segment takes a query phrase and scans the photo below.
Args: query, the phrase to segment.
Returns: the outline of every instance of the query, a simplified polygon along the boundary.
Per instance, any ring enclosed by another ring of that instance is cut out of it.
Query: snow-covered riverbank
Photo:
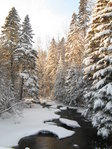
[[[39,132],[45,130],[49,131],[55,134],[60,138],[64,138],[72,135],[76,132],[68,130],[62,127],[57,126],[53,123],[44,123],[44,121],[46,121],[54,119],[59,119],[60,117],[60,116],[55,114],[56,111],[58,110],[60,110],[55,107],[51,106],[48,110],[48,108],[44,108],[40,105],[36,105],[32,108],[28,108],[24,109],[21,115],[22,116],[13,116],[9,118],[5,119],[0,118],[0,146],[9,147],[17,145],[19,140],[20,139],[25,136],[26,136],[38,133]],[[68,122],[67,123],[69,126]],[[65,122],[66,124],[66,121]]]

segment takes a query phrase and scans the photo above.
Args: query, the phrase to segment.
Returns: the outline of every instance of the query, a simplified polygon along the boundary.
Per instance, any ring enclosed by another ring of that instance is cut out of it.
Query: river
[[[49,132],[41,132],[40,134],[36,135],[27,136],[20,139],[18,143],[18,146],[15,147],[15,149],[23,149],[27,148],[34,149],[112,149],[112,140],[110,139],[106,140],[102,140],[101,138],[96,135],[96,129],[92,127],[91,123],[82,117],[80,113],[78,113],[76,109],[67,108],[56,113],[62,117],[60,118],[65,118],[70,120],[74,120],[78,122],[81,127],[77,128],[73,128],[64,124],[63,124],[57,119],[52,120],[51,122],[53,122],[57,125],[65,128],[69,130],[75,131],[75,134],[69,137],[62,139],[57,139],[59,138],[55,135]],[[44,106],[48,108],[50,107],[48,106]]]

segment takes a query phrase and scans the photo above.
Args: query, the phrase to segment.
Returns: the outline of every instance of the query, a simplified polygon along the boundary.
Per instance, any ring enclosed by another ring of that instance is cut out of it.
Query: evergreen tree
[[[72,65],[76,67],[80,67],[82,62],[82,57],[84,48],[83,41],[85,39],[83,39],[81,31],[79,29],[79,23],[77,19],[77,15],[74,13],[73,12],[72,19],[70,25],[70,29],[67,39],[66,45],[65,56],[65,60],[68,66],[71,66]]]
[[[61,40],[61,42],[60,40],[57,46],[58,48],[58,59],[60,60],[59,58],[61,57],[61,59],[64,69],[66,67],[65,60],[65,41],[64,36]]]
[[[46,64],[46,78],[48,82],[46,82],[46,88],[47,86],[46,90],[46,92],[49,96],[50,95],[53,88],[56,77],[56,74],[58,62],[58,54],[57,45],[55,39],[51,39],[53,40],[51,41],[48,53]]]
[[[83,82],[81,69],[78,69],[72,66],[72,68],[71,66],[68,70],[67,68],[67,72],[65,82],[66,93],[65,102],[70,105],[81,105],[83,102],[83,98],[82,100],[83,94]]]
[[[33,35],[31,26],[30,22],[29,17],[27,14],[26,16],[22,26],[22,33],[20,37],[19,47],[16,49],[15,54],[15,58],[16,62],[19,62],[19,73],[21,78],[20,82],[20,99],[21,99],[25,96],[30,96],[37,100],[38,96],[38,87],[37,70],[37,54],[36,50],[33,50]]]
[[[12,85],[14,86],[15,76],[15,70],[14,70],[16,66],[14,64],[14,59],[13,54],[17,47],[19,41],[20,33],[20,19],[17,12],[15,8],[13,7],[9,12],[8,16],[6,18],[4,26],[2,27],[2,31],[1,40],[2,48],[7,50],[7,52],[10,58],[10,73]]]
[[[37,61],[38,69],[38,77],[39,91],[39,96],[41,97],[45,97],[45,87],[46,89],[45,84],[46,80],[45,79],[45,68],[46,60],[47,56],[46,51],[44,51],[40,49],[38,49],[38,57]]]
[[[65,76],[65,71],[62,58],[60,55],[60,58],[57,70],[55,83],[54,86],[53,90],[54,94],[54,99],[61,102],[65,102],[66,93],[65,86],[65,78],[66,74]]]
[[[67,74],[65,81],[66,95],[65,102],[71,104],[75,103],[73,104],[79,103],[79,98],[81,102],[81,99],[80,98],[82,94],[82,90],[80,90],[80,86],[82,85],[82,62],[84,47],[84,40],[82,31],[79,28],[79,24],[77,16],[75,13],[73,13],[72,18],[70,25],[70,29],[67,40],[66,45],[65,56],[65,60],[67,65],[66,72],[66,76]]]
[[[111,26],[112,20],[112,16],[111,14],[112,10],[111,3],[110,1],[102,0],[104,1],[97,0],[97,4],[94,11],[92,23],[87,35],[87,40],[88,42],[85,53],[87,56],[84,61],[85,65],[85,69],[84,70],[85,74],[85,78],[90,82],[92,83],[91,87],[88,91],[88,93],[84,96],[89,98],[88,101],[88,109],[87,113],[88,117],[90,113],[93,126],[97,127],[98,131],[98,135],[102,135],[105,138],[109,136],[109,134],[112,134],[112,91],[111,93],[112,87],[112,44],[111,40],[112,34],[112,24]]]
[[[58,64],[56,74],[56,79],[54,85],[53,91],[54,99],[62,102],[65,102],[66,91],[65,90],[65,79],[66,73],[65,75],[66,71],[65,56],[65,40],[63,37],[60,42],[59,40],[58,47],[58,57],[60,58]]]
[[[90,9],[89,11],[88,4],[88,0],[80,0],[79,13],[78,17],[80,26],[80,30],[84,31],[83,32],[84,37],[85,37],[87,29],[87,26],[89,25],[87,25],[89,21]]]
[[[4,80],[7,78],[3,77],[1,78],[0,76],[0,113],[5,110],[11,107],[12,105],[15,101],[14,91],[12,91],[12,89],[11,82],[7,80],[8,81]]]

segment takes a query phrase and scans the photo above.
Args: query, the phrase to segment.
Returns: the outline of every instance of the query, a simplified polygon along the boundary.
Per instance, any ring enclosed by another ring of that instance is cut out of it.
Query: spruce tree
[[[72,19],[70,25],[70,30],[68,34],[66,45],[65,56],[65,60],[68,66],[71,66],[72,65],[76,67],[80,67],[82,62],[82,57],[84,48],[83,43],[83,39],[81,31],[79,29],[79,23],[77,19],[77,15],[74,13],[73,12]]]
[[[77,15],[74,13],[73,12],[72,19],[70,25],[70,30],[68,34],[66,45],[65,56],[65,61],[67,65],[66,72],[66,76],[67,74],[65,81],[66,94],[66,98],[65,99],[66,103],[71,104],[76,104],[77,102],[80,98],[82,94],[82,90],[79,89],[82,84],[81,82],[82,80],[82,62],[84,47],[84,41],[83,34],[79,27],[79,23]]]
[[[38,70],[38,75],[37,73],[38,78],[39,90],[39,97],[45,97],[45,87],[46,89],[45,84],[46,80],[45,79],[45,67],[47,56],[46,51],[41,50],[43,49],[38,49],[38,56],[37,60]]]
[[[89,92],[85,94],[85,97],[88,97],[88,107],[87,116],[91,115],[90,116],[92,121],[93,126],[97,127],[98,131],[98,135],[100,135],[105,138],[112,134],[112,118],[111,120],[112,114],[112,91],[111,93],[112,87],[112,45],[111,41],[112,33],[112,24],[111,26],[112,21],[112,17],[111,13],[112,11],[112,7],[110,6],[111,2],[110,1],[102,0],[104,1],[97,0],[97,4],[94,11],[91,26],[88,32],[87,37],[88,44],[86,45],[86,49],[85,53],[87,56],[84,61],[85,65],[85,69],[84,70],[85,74],[85,78],[86,78],[88,82],[91,82],[90,89],[86,90]]]
[[[83,84],[82,73],[81,69],[78,69],[72,66],[73,67],[69,67],[71,68],[67,69],[66,75],[65,82],[66,93],[65,102],[70,105],[80,105],[84,102],[82,102],[83,98],[82,100],[83,95],[82,97],[83,93]]]
[[[18,63],[19,61],[19,74],[21,78],[20,81],[20,99],[21,99],[25,96],[30,96],[37,100],[38,96],[38,87],[37,70],[37,54],[36,50],[33,50],[33,35],[31,26],[29,17],[30,16],[26,15],[25,19],[22,25],[22,33],[21,33],[19,45],[16,51],[15,52],[15,59]]]
[[[2,79],[0,76],[0,113],[9,108],[14,104],[15,100],[14,91],[12,91],[12,88],[11,83],[8,79],[7,81],[6,79],[3,75]]]
[[[78,17],[80,26],[80,30],[84,31],[83,32],[84,37],[85,37],[88,26],[90,11],[89,13],[90,10],[88,8],[88,0],[80,0],[79,12]]]
[[[20,33],[20,19],[17,12],[15,8],[13,7],[9,12],[8,16],[6,18],[4,26],[2,28],[1,40],[2,48],[7,50],[7,52],[10,58],[10,73],[12,86],[14,87],[15,79],[15,70],[13,70],[17,68],[16,67],[14,64],[14,59],[13,54],[17,47],[19,41]]]
[[[53,96],[54,94],[54,99],[61,102],[65,102],[66,93],[65,86],[65,75],[66,77],[65,73],[65,69],[63,64],[63,60],[61,56],[60,57],[60,58],[57,70],[55,84],[54,82],[53,94],[54,92]]]
[[[61,40],[61,42],[60,40],[57,46],[58,48],[58,57],[62,57],[61,58],[61,61],[62,61],[64,69],[66,67],[65,60],[65,45],[66,47],[65,42],[64,36]],[[58,59],[60,60],[59,58]]]
[[[48,54],[46,64],[46,78],[47,78],[46,83],[47,89],[46,87],[46,92],[49,96],[50,95],[53,88],[56,77],[56,74],[58,62],[59,57],[58,59],[58,51],[56,42],[54,38],[53,38],[50,44],[49,51],[48,49]]]

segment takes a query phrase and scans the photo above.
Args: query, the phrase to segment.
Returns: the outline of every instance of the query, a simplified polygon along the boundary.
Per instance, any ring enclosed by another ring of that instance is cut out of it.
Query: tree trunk
[[[11,77],[12,89],[13,91],[14,89],[14,74],[13,61],[13,55],[11,53],[11,59],[10,57],[11,61],[11,68],[10,72],[11,74],[10,73]]]
[[[23,90],[24,82],[24,78],[22,76],[20,83],[21,81],[20,86],[20,100],[22,100],[23,96]]]

